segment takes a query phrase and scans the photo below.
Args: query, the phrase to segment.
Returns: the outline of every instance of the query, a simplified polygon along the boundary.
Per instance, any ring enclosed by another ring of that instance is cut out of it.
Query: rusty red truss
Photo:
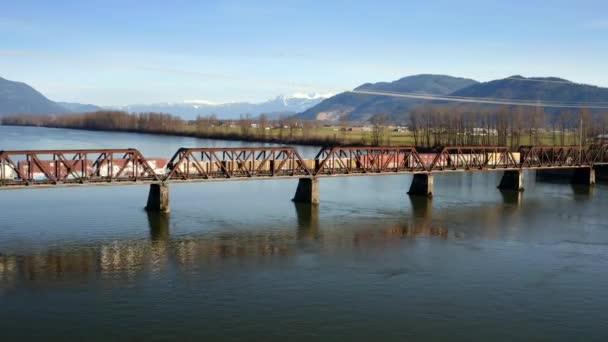
[[[169,172],[163,181],[212,179],[217,178],[223,179],[230,178],[271,177],[300,176],[312,176],[311,165],[306,165],[306,161],[302,158],[296,149],[292,147],[259,147],[251,148],[243,147],[241,148],[182,148],[177,151],[168,164]]]
[[[516,169],[520,166],[518,154],[511,153],[507,147],[444,147],[440,152],[436,154],[430,165],[428,165],[428,171],[465,170],[484,170],[507,169]]]
[[[586,148],[578,146],[522,146],[519,150],[521,157],[521,168],[540,168],[563,167],[575,167],[590,166],[599,163],[603,163],[605,152],[601,153],[590,148]]]
[[[587,155],[588,155],[587,159],[595,165],[608,164],[608,144],[594,144],[589,147],[587,151]]]
[[[331,147],[322,149],[315,158],[315,176],[346,174],[377,173],[420,172],[426,171],[426,167],[414,147]]]
[[[91,150],[41,150],[19,151],[0,151],[0,185],[5,186],[22,186],[45,185],[124,182],[153,181],[162,181],[139,151],[135,149],[93,149]]]
[[[587,148],[572,146],[551,147],[545,146],[523,146],[516,152],[509,151],[508,147],[446,147],[434,153],[418,153],[415,147],[368,147],[364,146],[323,148],[314,159],[303,159],[294,147],[189,148],[180,148],[168,163],[166,159],[146,158],[136,149],[47,150],[17,151],[0,151],[0,188],[60,185],[151,183],[167,183],[185,181],[200,181],[218,179],[244,179],[278,177],[319,177],[341,175],[420,173],[451,171],[502,170],[561,168],[584,168],[608,164],[608,145],[593,145]]]

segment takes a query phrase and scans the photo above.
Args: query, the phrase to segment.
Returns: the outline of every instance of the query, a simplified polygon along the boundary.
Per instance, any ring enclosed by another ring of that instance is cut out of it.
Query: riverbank
[[[129,133],[148,134],[166,136],[188,137],[204,139],[254,142],[289,145],[322,146],[339,146],[355,144],[357,139],[348,139],[344,140],[336,139],[326,136],[303,137],[299,136],[291,137],[281,137],[274,135],[242,135],[237,133],[223,132],[198,132],[190,130],[175,131],[163,130],[151,130],[108,128],[74,127],[67,127],[51,125],[8,124],[3,122],[2,126],[31,127],[40,127],[51,128],[72,129],[96,132],[118,132]]]
[[[293,145],[324,146],[362,145],[379,146],[422,146],[429,148],[436,146],[502,146],[509,145],[514,149],[522,145],[550,145],[564,144],[558,140],[573,143],[576,139],[576,134],[568,133],[561,139],[557,139],[556,131],[545,131],[534,138],[530,135],[512,135],[501,136],[490,134],[478,134],[474,133],[457,134],[449,138],[440,138],[430,131],[427,137],[418,132],[395,130],[379,125],[363,127],[332,126],[327,127],[316,121],[279,120],[273,121],[242,119],[237,121],[219,120],[212,117],[199,118],[189,121],[173,115],[153,113],[133,114],[122,112],[105,112],[56,116],[44,116],[18,115],[1,118],[0,124],[11,126],[26,126],[73,129],[95,131],[123,132],[178,136],[220,140],[241,141]]]
[[[276,122],[255,122],[251,120],[225,121],[209,118],[201,118],[191,121],[186,121],[179,117],[167,114],[148,113],[142,114],[130,114],[122,112],[95,112],[97,113],[78,114],[59,116],[43,116],[21,115],[3,117],[0,123],[9,126],[26,126],[74,129],[96,131],[125,132],[192,137],[198,138],[282,144],[309,145],[315,146],[324,145],[411,145],[413,141],[412,137],[403,132],[389,132],[388,128],[378,127],[373,131],[351,130],[332,127],[322,127],[318,122],[309,122],[287,121],[282,123]]]

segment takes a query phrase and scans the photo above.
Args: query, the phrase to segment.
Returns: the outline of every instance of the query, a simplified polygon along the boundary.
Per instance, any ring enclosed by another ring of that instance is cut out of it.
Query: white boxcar
[[[0,179],[7,179],[5,180],[13,179],[17,178],[17,172],[10,166],[6,164],[2,163],[0,166]]]

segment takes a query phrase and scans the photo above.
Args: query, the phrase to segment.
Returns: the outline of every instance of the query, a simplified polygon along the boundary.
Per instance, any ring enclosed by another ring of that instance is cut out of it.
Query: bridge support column
[[[318,180],[315,178],[300,178],[298,184],[298,185],[293,201],[300,203],[319,204],[319,189]]]
[[[500,183],[498,189],[502,190],[515,191],[524,191],[523,183],[524,179],[523,171],[519,170],[512,170],[510,171],[505,171],[503,175]]]
[[[577,168],[574,172],[571,183],[575,184],[586,185],[593,185],[596,183],[595,174],[595,169],[591,168]]]
[[[599,165],[594,167],[596,181],[604,181],[608,180],[608,166],[606,165]]]
[[[169,190],[168,185],[164,184],[151,184],[150,187],[148,199],[145,209],[150,212],[162,212],[167,213],[170,211],[169,198]]]
[[[432,197],[433,193],[433,189],[434,185],[433,176],[431,173],[418,173],[414,174],[408,195],[413,196],[421,196]]]

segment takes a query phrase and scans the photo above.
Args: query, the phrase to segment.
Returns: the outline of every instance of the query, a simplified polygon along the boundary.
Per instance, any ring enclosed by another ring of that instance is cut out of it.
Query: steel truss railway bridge
[[[303,159],[295,147],[180,148],[161,168],[135,149],[42,150],[0,151],[0,189],[33,189],[49,187],[72,186],[151,184],[146,209],[152,211],[169,212],[168,184],[173,183],[265,179],[299,179],[294,201],[315,204],[319,203],[318,179],[323,177],[413,174],[413,179],[408,194],[415,196],[433,196],[433,175],[446,172],[504,171],[499,187],[503,190],[523,191],[523,170],[542,170],[569,171],[573,182],[591,185],[595,184],[595,167],[608,164],[608,145],[593,145],[589,147],[571,146],[522,146],[516,151],[511,151],[506,147],[445,147],[432,153],[419,153],[415,147],[326,147],[321,149],[314,159]]]

